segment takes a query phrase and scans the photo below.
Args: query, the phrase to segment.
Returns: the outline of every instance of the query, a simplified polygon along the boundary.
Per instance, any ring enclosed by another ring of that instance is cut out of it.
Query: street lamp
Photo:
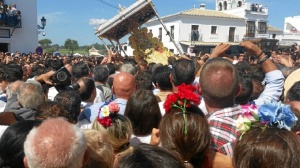
[[[37,25],[38,27],[38,29],[44,29],[44,28],[46,25],[46,20],[44,16],[43,16],[41,20],[41,25],[43,26]]]

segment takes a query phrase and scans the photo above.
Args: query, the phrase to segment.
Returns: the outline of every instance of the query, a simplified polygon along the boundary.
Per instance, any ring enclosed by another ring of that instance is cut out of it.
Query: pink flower
[[[116,102],[111,102],[111,104],[110,102],[108,106],[109,108],[109,112],[114,113],[115,113],[119,112],[120,108]]]

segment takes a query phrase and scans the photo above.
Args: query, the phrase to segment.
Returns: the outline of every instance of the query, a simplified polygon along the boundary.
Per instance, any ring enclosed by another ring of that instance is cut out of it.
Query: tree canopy
[[[39,40],[39,44],[44,48],[50,47],[50,44],[53,42],[51,40],[46,38],[46,39]]]
[[[71,50],[71,51],[73,55],[74,50],[80,49],[79,48],[79,46],[77,41],[76,40],[68,39],[67,39],[64,44],[64,47],[69,50]]]

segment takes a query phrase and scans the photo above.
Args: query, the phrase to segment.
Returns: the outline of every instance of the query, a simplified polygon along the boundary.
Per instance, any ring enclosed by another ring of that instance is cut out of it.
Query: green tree
[[[49,45],[53,42],[51,40],[46,38],[46,39],[39,40],[39,44],[44,48],[47,48],[51,46]]]
[[[77,41],[76,40],[68,39],[67,39],[64,44],[64,47],[69,50],[71,50],[72,55],[74,51],[75,50],[79,49],[79,46]]]
[[[56,49],[54,50],[57,51],[61,48],[60,47],[58,44],[54,44],[53,46],[52,44],[52,48]]]

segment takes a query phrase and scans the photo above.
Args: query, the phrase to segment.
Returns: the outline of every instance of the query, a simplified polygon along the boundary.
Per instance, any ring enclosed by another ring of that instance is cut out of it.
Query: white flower
[[[255,105],[251,105],[249,108],[249,112],[250,111],[252,115],[255,119],[257,122],[259,119],[258,113],[258,109]]]
[[[251,129],[251,120],[248,119],[250,118],[244,117],[240,115],[236,121],[236,127],[238,132],[243,133],[244,133]]]
[[[105,117],[109,116],[110,112],[109,111],[109,107],[108,106],[104,106],[101,110],[103,118],[104,117]]]

